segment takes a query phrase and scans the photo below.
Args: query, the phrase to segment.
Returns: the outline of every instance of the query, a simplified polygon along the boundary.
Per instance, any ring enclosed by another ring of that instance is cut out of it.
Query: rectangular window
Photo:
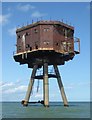
[[[44,44],[47,45],[50,43],[45,41],[44,40]]]
[[[21,46],[18,46],[18,50],[21,50]]]
[[[49,30],[49,28],[44,28],[44,32],[48,32]]]
[[[30,35],[30,33],[26,32],[26,36]]]
[[[35,31],[33,32],[38,33],[38,30],[36,29],[33,30]]]
[[[29,48],[31,46],[28,44],[26,44],[26,48]]]
[[[68,31],[67,37],[72,38],[73,38],[73,35],[74,31],[70,29]]]

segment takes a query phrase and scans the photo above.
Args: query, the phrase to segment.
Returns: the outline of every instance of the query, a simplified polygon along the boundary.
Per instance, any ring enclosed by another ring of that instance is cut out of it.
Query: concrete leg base
[[[44,107],[49,107],[49,105],[44,105]]]
[[[24,100],[22,100],[21,104],[24,106],[28,106],[28,102]]]
[[[69,107],[69,105],[65,104],[64,103],[64,107]]]

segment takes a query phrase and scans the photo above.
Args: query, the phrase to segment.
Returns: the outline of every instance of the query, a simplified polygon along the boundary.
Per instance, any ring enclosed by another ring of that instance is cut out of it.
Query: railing
[[[80,52],[80,39],[75,37],[74,40],[74,52],[77,54],[81,53]]]
[[[60,47],[57,48],[57,52],[58,51],[65,54],[66,53],[70,53],[74,52],[75,54],[79,54],[80,52],[80,42],[79,38],[75,38],[77,37],[73,38],[67,38],[63,41],[60,43]]]

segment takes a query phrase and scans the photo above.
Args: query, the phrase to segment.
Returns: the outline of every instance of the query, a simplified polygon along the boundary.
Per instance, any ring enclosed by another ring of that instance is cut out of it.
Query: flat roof
[[[16,31],[16,33],[19,32],[23,31],[30,28],[40,25],[60,25],[71,29],[74,30],[74,27],[65,23],[64,23],[60,21],[45,20],[41,20],[43,21],[38,21],[26,26],[24,26],[20,28],[19,27]]]

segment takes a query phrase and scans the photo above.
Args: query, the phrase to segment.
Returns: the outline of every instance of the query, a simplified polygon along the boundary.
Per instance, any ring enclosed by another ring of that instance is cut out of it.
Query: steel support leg
[[[64,106],[68,106],[68,104],[67,99],[65,94],[63,85],[59,72],[57,65],[54,65],[54,69],[57,77],[58,84],[61,94],[64,104]]]
[[[48,63],[45,62],[43,66],[43,77],[44,75],[43,80],[43,85],[44,99],[44,106],[47,107],[49,106],[49,89],[48,76]]]
[[[22,101],[22,104],[25,106],[27,106],[30,98],[30,94],[31,95],[34,82],[34,80],[36,72],[38,66],[36,64],[33,69],[30,81],[28,87],[27,92],[25,98],[26,99]]]

